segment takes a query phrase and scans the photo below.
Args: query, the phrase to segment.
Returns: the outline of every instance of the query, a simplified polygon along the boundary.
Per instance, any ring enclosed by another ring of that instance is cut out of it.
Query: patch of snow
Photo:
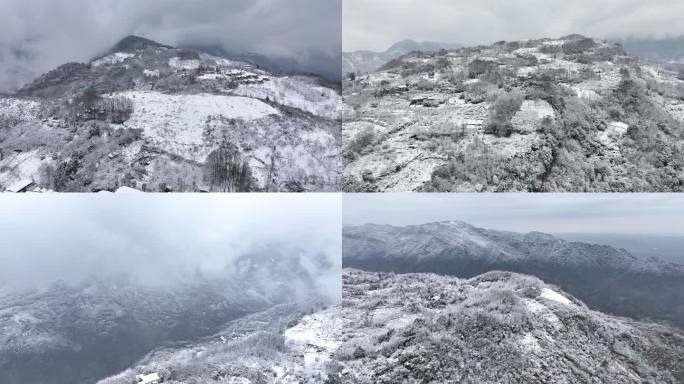
[[[552,106],[546,100],[524,100],[519,111],[514,116],[510,122],[520,131],[533,131],[537,129],[544,118],[555,118],[555,112]]]
[[[594,90],[585,88],[580,86],[572,86],[571,88],[576,94],[578,98],[589,100],[596,100],[600,99],[600,95]]]
[[[547,288],[543,288],[540,297],[554,301],[566,305],[571,304],[571,301],[564,296],[551,289]]]
[[[252,384],[252,381],[248,379],[243,377],[234,376],[230,376],[225,379],[226,384]]]
[[[540,352],[542,349],[538,342],[538,340],[530,333],[526,333],[523,337],[519,339],[519,342],[521,346],[524,350],[536,353],[536,352]]]
[[[21,121],[27,121],[36,119],[41,104],[37,101],[13,98],[0,98],[0,119],[15,119]]]
[[[129,58],[135,57],[135,54],[121,52],[117,52],[94,61],[91,64],[94,66],[99,66],[109,64],[115,64],[123,62]]]
[[[161,379],[158,373],[150,373],[152,374],[142,375],[138,375],[137,374],[136,379],[139,384],[147,384],[158,383]]]
[[[330,119],[339,119],[341,112],[341,97],[335,90],[325,87],[317,85],[307,79],[294,76],[296,77],[283,77],[271,78],[271,80],[262,84],[240,84],[237,89],[231,90],[234,94],[244,96],[270,100],[279,104],[299,109],[312,114]]]
[[[122,125],[127,128],[142,129],[145,135],[151,139],[154,144],[163,149],[198,161],[203,161],[207,154],[197,152],[194,147],[203,144],[203,133],[209,118],[221,116],[228,119],[254,120],[268,116],[280,114],[277,110],[265,103],[255,99],[244,97],[206,94],[192,95],[168,95],[157,92],[135,91],[130,91],[117,94],[131,99],[134,103],[134,112],[130,119]]]
[[[286,343],[294,350],[302,354],[304,361],[304,367],[311,370],[320,371],[331,359],[333,353],[340,346],[341,318],[339,309],[334,308],[319,312],[303,317],[297,325],[286,330],[283,335],[286,339]]]
[[[136,189],[130,187],[124,186],[120,187],[116,190],[116,193],[123,194],[138,193],[142,193],[142,192]]]
[[[0,169],[4,169],[0,174],[0,186],[7,186],[15,189],[20,188],[20,184],[25,185],[29,181],[34,181],[38,179],[40,166],[44,163],[51,163],[46,159],[42,159],[39,150],[19,153],[11,156],[8,156],[0,162]]]
[[[206,73],[196,78],[199,80],[214,80],[226,78],[226,75],[218,73]]]
[[[401,309],[395,308],[380,308],[373,311],[372,316],[372,320],[375,325],[390,329],[404,329],[417,319],[418,315],[411,315],[404,313]]]
[[[524,298],[524,302],[527,309],[533,314],[541,316],[544,320],[548,321],[551,325],[557,329],[562,326],[560,320],[549,308],[535,300],[525,299]]]
[[[520,78],[528,77],[534,74],[538,71],[539,68],[535,66],[527,66],[525,67],[520,67],[517,72],[517,77],[522,77]]]
[[[613,121],[608,123],[608,128],[609,134],[612,134],[620,136],[624,135],[627,131],[629,127],[629,125],[623,122],[619,122]]]
[[[178,57],[174,57],[169,60],[169,66],[175,69],[195,70],[195,69],[199,68],[200,64],[201,64],[200,60],[183,60]]]
[[[144,75],[147,77],[158,77],[160,76],[160,72],[157,68],[157,70],[151,70],[145,69],[144,71]]]
[[[565,44],[565,41],[561,40],[551,40],[547,41],[544,41],[542,44],[546,46],[561,46]]]

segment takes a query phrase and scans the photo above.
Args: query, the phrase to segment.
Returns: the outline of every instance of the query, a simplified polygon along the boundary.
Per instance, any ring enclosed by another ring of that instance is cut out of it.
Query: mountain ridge
[[[526,234],[483,229],[459,222],[439,222],[405,227],[381,226],[343,227],[343,266],[371,271],[403,273],[428,272],[467,278],[494,270],[502,270],[533,275],[549,283],[555,284],[583,300],[587,304],[604,312],[636,318],[650,318],[684,327],[682,303],[684,286],[684,265],[664,261],[658,258],[636,257],[627,251],[608,246],[566,241],[549,235],[531,232]]]
[[[13,190],[14,185],[31,185],[34,190],[73,191],[115,191],[122,187],[146,191],[290,191],[337,190],[341,177],[339,146],[341,135],[339,108],[340,90],[333,84],[311,75],[277,75],[242,61],[229,59],[190,49],[173,47],[135,36],[128,36],[86,63],[66,63],[42,75],[12,95],[0,98],[0,122],[7,128],[0,133],[0,190]],[[210,164],[218,161],[224,163],[215,167]]]
[[[388,62],[413,51],[437,51],[441,49],[457,49],[462,47],[462,45],[453,43],[445,43],[425,41],[419,42],[409,39],[405,39],[395,43],[382,52],[377,52],[369,50],[359,50],[348,52],[343,52],[342,56],[343,72],[346,75],[353,72],[363,73],[368,72],[372,72],[380,68]]]
[[[343,330],[343,342],[336,354],[343,367],[344,382],[389,384],[398,382],[483,383],[518,382],[544,383],[553,382],[581,383],[590,381],[631,383],[658,382],[675,384],[684,379],[684,372],[681,368],[684,334],[678,329],[611,316],[589,309],[582,302],[556,287],[534,277],[508,272],[493,271],[468,279],[462,279],[426,273],[400,274],[367,272],[351,269],[344,269],[343,316],[347,325]]]

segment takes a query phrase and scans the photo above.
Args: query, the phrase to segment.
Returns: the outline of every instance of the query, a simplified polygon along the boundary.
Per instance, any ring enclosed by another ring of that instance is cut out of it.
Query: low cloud
[[[15,289],[42,287],[59,280],[74,284],[95,277],[109,278],[126,274],[145,283],[173,282],[182,275],[234,273],[236,259],[268,253],[269,257],[291,259],[314,280],[314,289],[333,298],[340,296],[341,282],[341,225],[340,196],[331,194],[307,195],[228,194],[224,195],[164,195],[144,194],[120,195],[77,195],[5,196],[0,201],[0,266],[0,287]],[[297,281],[290,281],[297,286],[311,286]]]
[[[69,61],[86,61],[106,50],[126,35],[136,34],[171,45],[217,45],[229,51],[243,51],[261,54],[273,58],[296,59],[304,70],[326,73],[332,69],[322,67],[336,64],[341,47],[341,0],[200,0],[76,0],[64,1],[42,0],[4,0],[0,5],[0,91],[8,91],[22,85],[38,75]]]

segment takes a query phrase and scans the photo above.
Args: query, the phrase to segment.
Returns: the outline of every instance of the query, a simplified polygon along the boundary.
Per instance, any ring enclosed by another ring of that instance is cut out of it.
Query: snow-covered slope
[[[340,106],[342,96],[320,79],[310,76],[277,76],[240,61],[186,49],[178,49],[133,36],[124,39],[109,51],[87,63],[68,63],[44,75],[10,97],[0,98],[0,170],[0,191],[18,180],[30,179],[39,190],[82,191],[115,190],[122,186],[149,191],[338,191],[341,180],[340,142],[341,138]],[[17,155],[39,159],[35,170],[17,169]]]
[[[169,287],[148,286],[125,281],[95,281],[73,286],[55,284],[47,288],[29,292],[3,293],[0,297],[0,382],[10,384],[39,384],[48,382],[58,384],[92,383],[99,379],[122,369],[160,344],[180,340],[205,336],[214,332],[226,322],[273,305],[265,297],[245,294],[237,280],[197,281]]]
[[[557,288],[533,277],[503,272],[492,272],[467,280],[428,274],[398,275],[345,270],[343,274],[343,342],[336,355],[343,367],[343,382],[353,384],[428,383],[587,383],[681,383],[683,379],[684,334],[676,329],[610,316],[588,309],[583,303]]]
[[[338,375],[332,356],[340,344],[341,324],[341,315],[339,307],[319,308],[307,315],[302,315],[304,307],[288,303],[228,323],[217,333],[201,340],[189,342],[154,351],[135,366],[109,378],[101,380],[97,384],[122,384],[130,382],[136,375],[157,373],[168,383],[200,384],[214,381],[238,384],[320,384]]]
[[[576,192],[681,191],[684,187],[684,147],[681,138],[684,127],[684,80],[679,79],[678,72],[666,64],[641,60],[625,53],[621,46],[576,35],[561,38],[497,43],[491,45],[436,52],[413,52],[397,58],[379,70],[345,79],[343,84],[344,108],[343,138],[345,165],[345,191],[430,191],[449,192],[516,191],[545,192],[561,191]]]
[[[679,303],[684,302],[684,266],[651,257],[636,257],[625,250],[603,245],[566,241],[544,233],[534,232],[525,234],[483,229],[459,221],[451,221],[401,227],[371,224],[343,229],[343,265],[366,270],[403,273],[418,272],[430,272],[468,278],[493,270],[505,270],[534,275],[550,283],[559,285],[591,306],[602,311],[637,318],[648,318],[684,327],[684,313]]]

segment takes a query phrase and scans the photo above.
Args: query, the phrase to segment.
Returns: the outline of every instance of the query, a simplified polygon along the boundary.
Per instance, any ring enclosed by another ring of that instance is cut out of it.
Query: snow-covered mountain
[[[588,309],[582,302],[561,290],[534,277],[505,272],[491,272],[466,280],[429,274],[413,274],[401,275],[345,270],[343,274],[343,342],[336,355],[342,366],[343,382],[353,384],[432,383],[667,383],[674,384],[684,382],[684,334],[677,329],[610,316]]]
[[[94,276],[84,281],[52,283],[30,290],[11,290],[0,283],[0,384],[89,384],[126,370],[152,351],[175,345],[193,343],[226,329],[226,325],[237,319],[244,327],[251,326],[254,335],[239,343],[260,342],[261,320],[244,316],[275,310],[287,302],[287,308],[300,308],[281,320],[286,324],[297,314],[301,317],[301,309],[337,304],[336,297],[331,297],[329,286],[321,286],[321,275],[328,275],[339,267],[324,264],[324,257],[302,257],[302,252],[279,252],[275,249],[261,254],[247,254],[226,264],[225,271],[202,272],[179,267],[177,271],[170,268],[137,272],[133,266],[130,274],[119,276]],[[296,372],[315,373],[323,371],[323,356],[312,362],[308,359],[320,350],[309,346],[306,319],[301,327],[293,329],[284,336],[292,339],[290,350],[302,352],[301,366],[282,366],[292,376]],[[232,349],[237,354],[244,351]]]
[[[299,75],[275,75],[248,63],[189,49],[178,49],[135,36],[128,36],[102,55],[86,63],[69,63],[45,74],[13,95],[0,98],[0,191],[20,182],[31,182],[35,188],[63,191],[87,191],[114,190],[123,186],[149,191],[327,191],[338,190],[341,176],[340,145],[340,92],[318,77]]]
[[[369,74],[346,78],[343,83],[344,110],[343,138],[345,166],[345,191],[434,191],[449,192],[480,191],[586,192],[683,191],[684,184],[684,77],[669,64],[640,59],[625,52],[622,46],[577,35],[556,39],[544,39],[516,42],[501,42],[491,45],[436,52],[413,52],[400,57]]]
[[[431,272],[469,278],[492,270],[504,270],[534,275],[547,282],[558,285],[593,307],[605,312],[637,318],[650,318],[684,327],[684,309],[680,306],[684,299],[684,266],[652,257],[637,257],[624,250],[602,245],[566,241],[547,234],[535,232],[525,234],[483,229],[459,221],[451,221],[402,227],[369,224],[355,227],[345,227],[343,231],[343,266],[367,270],[403,273],[418,272]]]
[[[98,382],[98,384],[126,384],[134,382],[136,376],[157,374],[167,383],[201,384],[211,382],[224,382],[234,384],[307,384],[334,383],[339,373],[336,364],[331,358],[340,344],[341,316],[339,307],[317,307],[305,308],[300,305],[282,304],[228,323],[219,332],[199,340],[179,344],[156,350],[128,369],[118,374]]]
[[[411,40],[404,40],[394,44],[383,52],[376,52],[364,50],[344,52],[342,56],[342,69],[344,74],[357,73],[361,74],[375,71],[379,69],[384,65],[394,59],[414,51],[438,51],[444,49],[456,49],[462,46],[458,44],[431,42],[418,42]]]

